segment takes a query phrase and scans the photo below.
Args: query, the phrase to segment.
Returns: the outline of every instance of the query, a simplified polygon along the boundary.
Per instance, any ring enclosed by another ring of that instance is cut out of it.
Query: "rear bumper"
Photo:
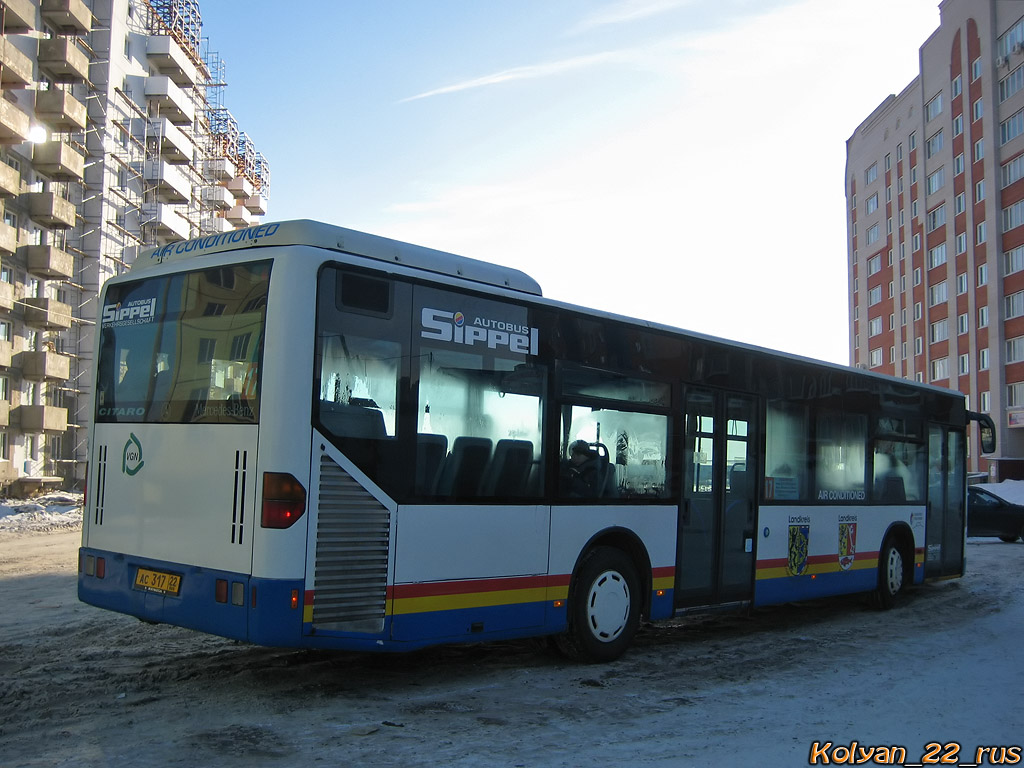
[[[79,556],[78,593],[80,601],[99,607],[137,617],[146,621],[171,624],[225,637],[273,646],[296,646],[302,643],[302,580],[278,580],[253,578],[249,575],[217,570],[82,547]],[[166,594],[137,586],[135,582],[139,567],[181,577],[179,594]]]

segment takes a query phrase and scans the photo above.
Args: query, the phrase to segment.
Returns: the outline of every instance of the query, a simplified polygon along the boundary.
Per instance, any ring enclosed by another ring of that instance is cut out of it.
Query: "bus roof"
[[[352,254],[539,296],[543,294],[540,285],[531,277],[519,270],[311,220],[292,220],[260,224],[253,227],[176,242],[143,252],[130,267],[134,273],[170,261],[253,247],[308,246]]]

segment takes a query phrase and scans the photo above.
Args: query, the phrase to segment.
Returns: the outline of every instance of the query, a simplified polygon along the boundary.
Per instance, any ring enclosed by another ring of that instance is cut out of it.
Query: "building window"
[[[953,136],[955,137],[961,135],[963,131],[963,115],[957,115],[953,120]]]
[[[969,355],[965,354],[961,354],[958,359],[958,374],[963,375],[969,374]]]
[[[967,273],[961,273],[956,276],[957,284],[957,294],[961,295],[967,292],[968,288],[968,284]]]
[[[914,269],[913,276],[913,283],[915,287],[920,284],[922,280],[922,271],[920,267]]]
[[[1006,232],[1024,224],[1024,199],[1002,209],[1002,223],[1003,231]]]
[[[920,337],[915,337],[915,355],[921,355],[923,352],[923,339]]]
[[[986,242],[987,233],[986,222],[983,221],[978,224],[976,228],[976,244],[980,244]]]
[[[882,351],[881,347],[876,349],[871,349],[869,353],[869,364],[871,368],[881,366],[883,362]]]
[[[948,297],[947,285],[946,281],[943,281],[929,288],[929,306],[932,307],[947,301]]]
[[[942,148],[944,143],[943,131],[940,130],[928,139],[926,142],[925,154],[927,159],[929,159],[939,152]]]
[[[1024,110],[1021,110],[1011,116],[1004,121],[1000,123],[1000,144],[1004,145],[1024,132]]]
[[[1019,91],[1024,87],[1024,66],[1019,66],[999,82],[999,101],[1001,103]]]
[[[919,321],[922,317],[922,306],[921,302],[916,302],[914,306],[914,319]]]
[[[912,240],[912,251],[917,252],[921,247],[921,238],[919,233],[914,233]]]
[[[979,351],[979,370],[984,371],[989,369],[989,348],[984,348]]]
[[[1024,406],[1024,382],[1018,382],[1007,385],[1007,407],[1017,407]]]
[[[877,210],[879,203],[878,194],[874,193],[867,199],[865,207],[865,213],[870,214]]]
[[[989,391],[984,391],[980,393],[980,405],[982,413],[989,413],[991,409],[990,404],[990,395]]]
[[[877,179],[877,163],[873,163],[865,172],[865,183],[870,184]]]
[[[986,305],[978,309],[978,328],[983,328],[988,327],[989,321],[989,309]]]
[[[867,265],[868,275],[871,276],[881,271],[881,258],[880,254],[877,254],[869,259],[868,260]]]
[[[939,190],[944,184],[944,167],[942,167],[928,176],[926,182],[927,190],[927,194],[933,194]]]
[[[978,266],[977,270],[978,278],[977,286],[979,287],[987,285],[988,281],[988,275],[987,264],[983,264]]]
[[[962,93],[962,80],[961,75],[957,75],[952,81],[951,85],[952,95],[954,98],[958,96]]]
[[[949,379],[948,358],[939,358],[931,362],[931,380],[934,381]]]
[[[957,234],[955,239],[956,247],[956,254],[958,255],[966,253],[967,248],[966,243],[966,234],[964,233]]]
[[[1024,155],[1020,155],[1008,161],[1001,166],[1001,181],[1002,189],[1006,187],[1020,179],[1024,174]]]
[[[958,330],[958,334],[962,335],[968,333],[969,329],[968,324],[968,315],[965,313],[958,315],[957,322]]]
[[[868,305],[872,306],[879,303],[882,299],[881,286],[877,286],[870,289],[868,299]]]
[[[1018,246],[1004,254],[1004,274],[1007,275],[1020,271],[1024,268],[1024,246]]]
[[[929,339],[932,344],[948,340],[948,320],[944,318],[931,324]]]
[[[976,183],[975,188],[975,203],[982,202],[985,198],[985,184],[984,180],[983,180]]]
[[[878,224],[876,223],[867,230],[866,237],[866,244],[870,245],[878,241],[880,236],[880,229]]]
[[[927,217],[927,231],[931,232],[939,227],[944,225],[946,220],[944,203],[933,210],[928,212]]]
[[[926,121],[930,121],[942,113],[942,94],[940,93],[931,99],[926,106]]]
[[[958,176],[962,174],[965,169],[965,165],[963,153],[958,153],[954,158],[954,175]]]
[[[963,192],[956,194],[954,201],[954,211],[955,215],[959,215],[965,211],[965,196]]]
[[[1019,317],[1024,316],[1024,291],[1005,296],[1005,315],[1007,320]]]
[[[928,268],[931,269],[946,263],[947,259],[946,247],[946,243],[942,243],[935,247],[930,249],[929,249],[927,258],[928,264]]]
[[[977,162],[984,158],[984,140],[979,138],[974,144],[974,161]]]
[[[976,122],[982,118],[983,114],[983,100],[984,99],[980,98],[974,102],[972,108],[972,121]]]
[[[972,61],[971,66],[971,78],[972,82],[976,80],[981,77],[982,71],[982,62],[980,56]]]
[[[872,337],[882,333],[882,321],[881,317],[869,318],[868,329],[868,333],[869,337]]]

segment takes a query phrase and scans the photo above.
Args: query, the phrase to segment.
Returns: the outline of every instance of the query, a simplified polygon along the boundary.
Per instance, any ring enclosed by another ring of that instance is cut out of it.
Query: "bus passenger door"
[[[926,531],[925,578],[960,575],[963,569],[963,557],[965,516],[964,437],[963,433],[938,425],[929,425],[929,463]]]
[[[756,401],[752,398],[711,391],[693,390],[686,396],[683,505],[681,512],[677,561],[676,607],[689,607],[751,599],[753,589],[758,447]]]

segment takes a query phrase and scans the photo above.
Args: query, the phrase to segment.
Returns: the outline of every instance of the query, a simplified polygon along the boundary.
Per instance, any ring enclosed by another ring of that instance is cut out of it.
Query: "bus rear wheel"
[[[608,662],[620,657],[632,640],[640,622],[640,581],[632,560],[621,550],[611,547],[596,547],[585,556],[574,579],[569,598],[568,630],[556,638],[559,649],[570,658],[588,663]]]
[[[904,589],[906,585],[906,569],[903,553],[893,538],[888,538],[882,548],[879,559],[878,582],[876,590],[873,595],[875,606],[882,610],[888,610],[894,606],[898,596]]]

